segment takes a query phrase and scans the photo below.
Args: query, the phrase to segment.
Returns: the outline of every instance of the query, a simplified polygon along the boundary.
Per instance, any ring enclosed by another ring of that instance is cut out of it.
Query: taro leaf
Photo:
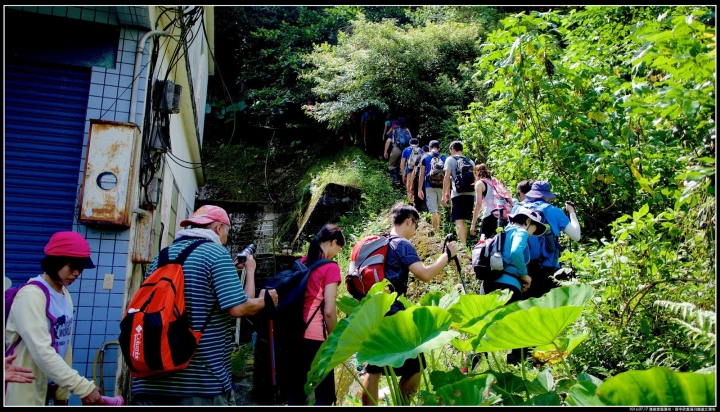
[[[438,307],[430,306],[413,306],[392,316],[383,318],[372,332],[361,344],[357,352],[357,358],[359,362],[367,362],[373,365],[400,367],[408,359],[417,357],[421,353],[442,347],[460,334],[454,331],[448,331],[452,319],[449,312]]]
[[[514,312],[495,322],[488,327],[484,336],[480,340],[480,344],[474,352],[478,353],[544,345],[551,343],[571,324],[582,314],[582,307],[572,306],[565,306],[557,308],[545,308],[533,307],[527,310]]]
[[[461,372],[460,368],[454,367],[449,371],[432,371],[429,375],[430,382],[435,389],[440,388],[447,385],[452,384],[461,380],[467,378],[467,376]]]
[[[715,405],[715,374],[707,375],[690,372],[676,372],[664,367],[655,367],[648,370],[624,372],[606,380],[597,390],[598,397],[605,405],[628,406],[662,406],[666,405],[681,406]]]
[[[487,372],[491,374],[495,377],[496,384],[493,388],[493,390],[500,388],[508,393],[520,393],[525,391],[525,384],[523,379],[511,373],[506,373],[496,372],[491,370]]]
[[[568,354],[570,353],[588,336],[589,332],[583,332],[583,333],[564,336],[565,337],[560,337],[554,341],[554,344],[539,346],[535,348],[534,352],[541,351],[552,351],[556,352],[555,343],[559,348],[560,350]]]
[[[569,379],[565,378],[566,379],[562,379],[557,382],[555,388],[557,392],[562,393],[568,393],[573,385],[573,381]]]
[[[372,331],[376,330],[396,298],[396,293],[389,294],[383,293],[374,293],[364,297],[360,306],[346,318],[340,320],[325,342],[321,346],[315,356],[311,369],[308,374],[308,380],[304,390],[309,394],[333,368],[343,362],[358,351],[363,342],[367,340]]]
[[[458,338],[454,339],[450,342],[452,346],[456,349],[461,352],[468,352],[472,350],[477,346],[477,342],[476,342],[469,340],[462,340]]]
[[[571,387],[566,398],[567,403],[572,406],[600,406],[604,405],[596,395],[597,385],[591,381],[587,380],[580,380]]]
[[[354,312],[357,307],[360,306],[360,302],[354,298],[348,295],[341,296],[336,302],[337,307],[344,313],[349,316],[353,311]]]
[[[436,389],[434,394],[430,394],[425,400],[425,406],[471,406],[490,405],[498,400],[495,396],[490,397],[490,392],[494,379],[493,375],[489,374],[483,374],[472,377],[467,377],[457,382]]]
[[[461,295],[458,301],[448,309],[452,316],[453,323],[461,327],[469,325],[472,321],[476,321],[486,316],[491,311],[504,305],[512,296],[509,290],[505,290],[499,294],[473,295]]]
[[[600,386],[603,382],[601,379],[587,373],[582,373],[578,374],[577,378],[579,382],[580,381],[586,380],[594,383],[596,387]]]
[[[419,302],[421,306],[439,306],[440,298],[445,295],[444,292],[438,291],[434,291],[436,292],[431,292],[427,293],[421,297],[420,302]]]
[[[547,368],[537,375],[537,377],[532,381],[528,383],[529,393],[534,394],[543,394],[551,392],[554,388],[554,380],[551,372]]]
[[[557,393],[558,392],[553,392],[555,391],[543,394],[532,397],[522,405],[547,406],[560,406],[560,399]]]

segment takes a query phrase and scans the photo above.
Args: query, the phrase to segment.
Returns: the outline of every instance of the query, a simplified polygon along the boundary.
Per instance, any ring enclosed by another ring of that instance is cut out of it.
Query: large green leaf
[[[556,391],[551,392],[542,394],[532,397],[526,401],[523,405],[546,406],[560,406],[560,399]]]
[[[516,302],[517,306],[522,309],[528,309],[532,307],[549,308],[557,308],[563,306],[578,306],[583,307],[587,301],[591,298],[594,293],[594,288],[588,285],[582,284],[576,284],[552,289],[540,298],[532,298],[525,300]]]
[[[435,389],[435,394],[429,394],[425,399],[425,406],[472,406],[489,405],[497,401],[498,397],[490,395],[490,390],[495,379],[492,374],[484,374],[470,377]]]
[[[429,375],[430,382],[433,388],[437,389],[447,385],[452,384],[466,378],[467,376],[461,372],[460,368],[454,367],[449,371],[445,371],[439,370],[432,371]]]
[[[452,320],[449,311],[433,306],[414,306],[391,316],[383,318],[369,336],[362,343],[357,353],[357,359],[361,362],[367,362],[374,365],[400,367],[407,359],[416,357],[421,353],[442,347],[460,334],[454,331],[448,331]]]
[[[575,306],[564,306],[557,308],[546,308],[532,307],[527,310],[514,312],[490,325],[485,334],[480,340],[479,346],[476,348],[476,352],[488,352],[550,344],[571,324],[582,314],[582,308]]]
[[[485,316],[491,311],[504,305],[512,296],[508,290],[504,290],[498,294],[495,293],[483,295],[461,295],[458,301],[448,309],[452,316],[453,323],[461,327],[466,326],[471,322],[476,321]]]
[[[604,405],[600,400],[596,394],[597,387],[596,384],[591,381],[585,380],[580,380],[571,387],[566,398],[567,403],[572,406],[600,406]]]
[[[715,374],[707,375],[690,372],[676,372],[664,367],[656,367],[648,370],[624,372],[606,380],[597,390],[597,394],[600,400],[607,405],[630,406],[641,405],[645,406],[678,405],[690,406],[715,405]]]
[[[379,324],[395,300],[397,294],[375,293],[364,298],[360,306],[346,318],[340,320],[325,342],[321,346],[314,359],[311,369],[308,374],[308,380],[304,390],[309,394],[333,368],[347,359],[359,350],[363,342],[367,340],[373,330],[377,329]]]

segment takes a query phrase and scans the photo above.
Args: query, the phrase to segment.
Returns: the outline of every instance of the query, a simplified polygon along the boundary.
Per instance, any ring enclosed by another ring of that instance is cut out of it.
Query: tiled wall
[[[118,25],[118,15],[115,7],[107,6],[88,6],[84,7],[52,6],[8,6],[9,9],[13,9],[36,13],[77,19],[107,24]]]
[[[79,280],[69,287],[75,306],[76,321],[73,339],[73,368],[88,379],[96,378],[96,384],[103,386],[106,395],[113,396],[119,351],[118,345],[110,342],[117,342],[124,298],[130,230],[97,229],[76,223],[74,229],[88,240],[96,268],[85,270]],[[116,67],[111,69],[93,67],[92,72],[82,156],[78,180],[78,188],[82,183],[90,123],[90,119],[95,119],[128,122],[133,71],[137,41],[145,32],[122,28]],[[138,98],[135,123],[141,124],[145,98],[149,42],[147,42],[141,64],[143,68],[139,79]],[[105,274],[114,274],[114,282],[111,290],[102,289]],[[102,365],[94,365],[100,348],[106,348]],[[82,400],[73,394],[70,405],[80,405]]]

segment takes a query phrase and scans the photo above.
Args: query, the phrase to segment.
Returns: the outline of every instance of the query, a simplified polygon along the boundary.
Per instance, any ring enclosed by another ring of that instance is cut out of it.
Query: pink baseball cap
[[[229,225],[231,225],[229,218],[225,210],[220,207],[212,205],[204,205],[195,212],[192,217],[184,220],[180,222],[180,226],[184,227],[190,224],[205,225],[214,222],[220,222]]]
[[[90,248],[88,243],[84,237],[77,232],[69,231],[63,231],[53,234],[44,249],[45,254],[49,256],[57,256],[79,258],[85,258],[83,261],[83,267],[87,269],[96,267],[90,257]]]

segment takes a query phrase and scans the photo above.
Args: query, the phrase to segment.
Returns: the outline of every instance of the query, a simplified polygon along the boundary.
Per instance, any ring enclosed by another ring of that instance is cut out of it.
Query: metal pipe
[[[138,90],[139,86],[139,76],[141,69],[141,62],[144,51],[144,45],[148,38],[159,35],[167,36],[171,36],[171,34],[165,31],[157,30],[153,30],[144,34],[142,38],[138,41],[137,45],[134,68],[130,101],[129,122],[135,123]]]

